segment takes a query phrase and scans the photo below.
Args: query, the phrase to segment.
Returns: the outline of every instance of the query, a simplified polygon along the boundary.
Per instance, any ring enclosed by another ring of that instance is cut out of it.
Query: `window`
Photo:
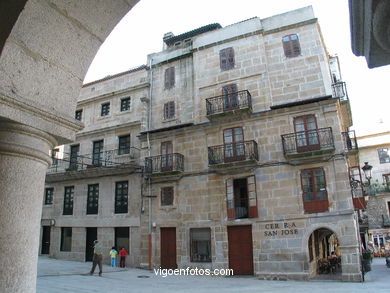
[[[62,227],[61,230],[61,238],[60,251],[71,251],[72,241],[72,228],[66,227]]]
[[[75,113],[75,119],[81,121],[82,119],[82,109],[78,110],[76,110]]]
[[[70,146],[70,155],[69,166],[69,170],[73,170],[71,171],[77,170],[78,166],[78,159],[79,155],[80,145],[74,145]]]
[[[381,164],[386,163],[390,163],[390,157],[388,152],[388,148],[382,148],[378,149],[378,152],[379,160]]]
[[[123,98],[121,99],[121,103],[120,110],[121,112],[126,111],[130,109],[130,97],[125,97],[127,98]]]
[[[211,232],[210,228],[198,228],[194,229],[190,229],[190,238],[191,248],[190,246],[191,254],[191,262],[211,262]]]
[[[227,215],[228,219],[253,218],[259,217],[258,216],[257,199],[255,177],[256,176],[252,175],[248,177],[234,179],[230,178],[226,180],[227,204]]]
[[[161,172],[172,171],[173,169],[173,146],[171,141],[161,142]]]
[[[161,206],[166,206],[173,205],[174,195],[174,189],[171,185],[170,187],[165,187],[161,188]]]
[[[116,182],[115,193],[115,213],[127,213],[128,211],[128,181],[122,181],[120,182]]]
[[[165,70],[165,77],[164,82],[166,90],[167,89],[174,87],[175,83],[175,69],[174,67],[170,67]]]
[[[95,184],[91,185],[88,185],[87,205],[87,214],[98,214],[98,210],[99,194],[99,184]]]
[[[328,202],[326,186],[325,175],[323,168],[314,168],[312,169],[306,169],[301,171],[301,180],[303,195],[303,199],[304,209],[306,213],[310,213],[323,212],[328,210]]]
[[[225,163],[228,162],[244,160],[245,158],[245,149],[243,131],[242,127],[234,127],[236,128],[225,129],[223,133],[224,143],[224,159]]]
[[[234,51],[232,47],[221,50],[220,51],[220,66],[222,71],[228,70],[234,68],[235,64],[234,55]]]
[[[170,102],[164,104],[164,119],[173,119],[175,116],[175,105],[174,101],[170,101]]]
[[[126,135],[124,136],[120,136],[119,139],[118,151],[118,155],[129,154],[130,152],[130,135]]]
[[[229,84],[231,85],[227,85],[222,88],[223,99],[223,103],[224,111],[235,109],[237,109],[239,105],[238,102],[237,85],[235,84]]]
[[[102,140],[97,141],[93,142],[93,148],[92,161],[92,165],[97,167],[102,166],[103,158],[103,153],[104,141]]]
[[[59,151],[59,149],[57,148],[53,149],[51,152],[52,164],[53,166],[58,165],[58,161],[57,154]]]
[[[74,186],[67,186],[69,187],[65,187],[64,196],[63,215],[72,215],[73,213],[73,204],[74,190]]]
[[[294,122],[295,134],[296,138],[297,152],[304,152],[316,150],[320,150],[319,136],[318,132],[316,119],[314,115],[303,115],[305,116],[295,117]]]
[[[300,43],[299,42],[298,35],[294,34],[290,34],[292,35],[284,36],[282,39],[283,47],[285,56],[288,57],[295,57],[300,55],[301,53]]]
[[[46,188],[45,191],[45,205],[51,205],[53,202],[53,198],[54,188]]]
[[[109,103],[105,103],[101,105],[101,116],[105,116],[109,115],[110,111],[110,103],[108,102]]]

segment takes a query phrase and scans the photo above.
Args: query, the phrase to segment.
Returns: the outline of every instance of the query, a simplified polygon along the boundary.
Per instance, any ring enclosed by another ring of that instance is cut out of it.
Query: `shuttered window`
[[[304,209],[305,213],[314,213],[327,211],[329,206],[326,187],[325,174],[323,168],[314,168],[308,169],[301,170],[301,180],[303,195],[303,199]]]
[[[175,69],[174,67],[170,67],[165,70],[165,76],[164,80],[165,88],[168,89],[174,87],[175,83]]]
[[[175,116],[175,105],[174,101],[170,101],[172,102],[165,103],[164,106],[164,119],[173,119]]]
[[[228,47],[230,48],[227,48],[220,50],[220,67],[222,71],[228,70],[234,68],[235,64],[234,51],[232,47]]]
[[[291,57],[295,57],[300,55],[301,53],[301,49],[298,36],[299,35],[293,34],[285,36],[282,39],[283,47],[285,56],[290,58]]]

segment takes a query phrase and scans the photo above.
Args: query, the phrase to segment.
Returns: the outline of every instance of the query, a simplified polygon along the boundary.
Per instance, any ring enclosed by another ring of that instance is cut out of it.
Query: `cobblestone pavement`
[[[167,293],[178,292],[191,293],[195,292],[208,293],[226,292],[237,293],[269,292],[282,293],[290,292],[311,293],[319,293],[324,292],[328,293],[365,292],[386,293],[390,292],[390,268],[386,267],[384,258],[375,258],[372,264],[372,271],[366,274],[365,283],[348,283],[337,281],[312,281],[308,282],[290,281],[269,281],[259,280],[254,277],[217,277],[195,276],[158,276],[152,271],[137,269],[126,269],[114,268],[104,265],[103,276],[99,277],[95,270],[95,275],[91,276],[88,273],[92,263],[57,260],[40,256],[38,266],[37,293],[90,293],[94,292],[121,293]]]

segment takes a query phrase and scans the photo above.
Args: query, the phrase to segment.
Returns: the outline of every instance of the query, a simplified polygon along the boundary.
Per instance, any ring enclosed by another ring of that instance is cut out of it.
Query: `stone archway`
[[[117,23],[140,0],[95,0],[91,1],[21,0],[5,0],[0,3],[0,145],[0,245],[1,249],[0,254],[0,292],[35,292],[40,220],[45,173],[50,160],[49,151],[53,146],[69,142],[74,139],[76,131],[84,126],[74,119],[74,112],[81,85],[88,68],[100,46]]]
[[[338,238],[334,231],[327,228],[318,228],[311,233],[307,243],[309,255],[309,274],[311,278],[332,279],[341,279],[341,258],[340,243]]]

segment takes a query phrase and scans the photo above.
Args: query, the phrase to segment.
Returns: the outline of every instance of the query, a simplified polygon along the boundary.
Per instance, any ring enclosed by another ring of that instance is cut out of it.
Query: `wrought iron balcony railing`
[[[251,96],[248,90],[243,90],[245,91],[240,91],[224,95],[214,97],[206,99],[206,103],[207,115],[213,115],[240,109],[252,109],[251,100]]]
[[[358,146],[357,141],[354,130],[353,130],[346,132],[342,132],[342,135],[344,144],[344,148],[347,152],[348,151],[358,150]]]
[[[348,101],[348,95],[347,91],[346,84],[345,82],[337,82],[333,84],[332,85],[332,95],[334,98],[338,98],[342,101]]]
[[[52,161],[52,165],[48,169],[47,173],[57,173],[69,171],[78,171],[96,167],[107,167],[118,166],[130,163],[139,158],[140,150],[134,147],[130,147],[128,151],[122,149],[120,150],[117,149],[99,152],[93,154],[79,155],[74,155],[67,153],[61,153],[57,152],[53,154]]]
[[[184,170],[184,156],[181,154],[177,153],[173,153],[171,154],[161,155],[149,157],[145,158],[145,172],[149,174],[169,172],[183,172]]]
[[[381,225],[385,228],[389,228],[390,226],[390,217],[387,215],[382,215],[383,224]]]
[[[215,146],[208,147],[208,153],[209,165],[214,165],[233,162],[249,160],[258,160],[258,150],[257,143],[253,140],[249,141],[245,141]]]
[[[305,131],[282,135],[282,139],[283,149],[285,155],[291,155],[309,152],[328,150],[334,150],[335,147],[333,137],[332,130],[331,126],[327,128],[324,128]]]

